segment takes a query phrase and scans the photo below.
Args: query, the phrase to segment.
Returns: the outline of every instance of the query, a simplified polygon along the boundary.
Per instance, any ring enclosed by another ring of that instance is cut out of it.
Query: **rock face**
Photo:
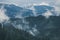
[[[3,16],[4,16],[2,20],[3,20],[3,22],[0,22],[0,34],[1,36],[0,36],[0,40],[60,40],[60,16],[56,16],[57,13],[55,13],[55,10],[54,7],[48,6],[47,5],[40,5],[39,6],[37,5],[37,6],[33,6],[34,10],[31,10],[31,9],[26,9],[26,8],[19,7],[11,4],[9,5],[9,4],[0,4],[0,10],[1,8],[4,9],[2,11],[0,14],[3,14]],[[0,20],[3,17],[0,15]],[[6,19],[4,19],[4,17],[6,17]],[[2,25],[3,25],[3,28],[2,28]],[[5,16],[4,15],[5,15]],[[8,19],[8,20],[7,20]]]

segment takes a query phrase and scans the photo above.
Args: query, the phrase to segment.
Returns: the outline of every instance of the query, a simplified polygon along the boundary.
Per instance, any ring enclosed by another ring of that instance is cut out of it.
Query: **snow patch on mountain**
[[[28,31],[31,35],[35,36],[40,33],[39,32],[36,28],[35,28],[31,28],[33,29]]]

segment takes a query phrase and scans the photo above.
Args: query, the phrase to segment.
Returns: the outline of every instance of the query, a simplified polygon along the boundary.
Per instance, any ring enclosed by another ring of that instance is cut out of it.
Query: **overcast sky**
[[[19,5],[19,6],[24,5],[26,5],[36,3],[46,2],[52,4],[50,5],[55,5],[60,6],[60,0],[0,0],[0,2],[12,3],[13,5],[13,3]]]

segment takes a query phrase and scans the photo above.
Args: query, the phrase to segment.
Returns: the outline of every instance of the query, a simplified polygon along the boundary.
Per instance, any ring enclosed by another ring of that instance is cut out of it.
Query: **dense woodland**
[[[27,20],[25,21],[29,22],[29,27],[31,27],[31,28],[35,26],[33,25],[37,25],[36,29],[37,28],[39,31],[41,33],[36,36],[34,36],[23,30],[17,29],[14,27],[12,27],[14,26],[9,23],[10,24],[3,24],[3,29],[1,23],[0,25],[0,40],[60,40],[60,16],[50,16],[48,19],[43,16],[39,16],[35,17],[31,16],[33,17],[28,17],[23,20]],[[13,19],[13,21],[14,21],[14,20]],[[16,21],[17,21],[17,20],[16,19]]]

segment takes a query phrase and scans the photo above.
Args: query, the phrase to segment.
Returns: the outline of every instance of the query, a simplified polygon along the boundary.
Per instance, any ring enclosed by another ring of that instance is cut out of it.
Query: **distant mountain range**
[[[1,40],[60,40],[60,16],[57,16],[58,13],[56,12],[54,7],[47,5],[34,5],[28,8],[19,7],[15,5],[11,4],[0,4],[0,12],[1,10],[0,15],[1,13],[0,18],[2,14],[3,19],[1,17],[0,21],[2,19],[3,21],[4,22],[0,22],[0,27],[1,25],[0,29],[1,35],[0,33],[1,37],[0,35]],[[5,20],[4,18],[5,16],[6,18]],[[10,19],[7,20],[8,17]],[[3,36],[2,37],[2,35],[3,35]]]
[[[43,16],[46,16],[47,15],[47,16],[50,16],[50,15],[56,15],[57,13],[55,13],[55,8],[51,6],[48,5],[34,5],[27,9],[27,8],[19,7],[12,4],[0,4],[0,9],[3,6],[6,11],[5,14],[10,17],[29,17],[29,16],[38,16],[38,15],[43,15]],[[49,13],[47,13],[48,11]],[[34,10],[33,10],[34,9]],[[48,14],[48,15],[47,15]]]

